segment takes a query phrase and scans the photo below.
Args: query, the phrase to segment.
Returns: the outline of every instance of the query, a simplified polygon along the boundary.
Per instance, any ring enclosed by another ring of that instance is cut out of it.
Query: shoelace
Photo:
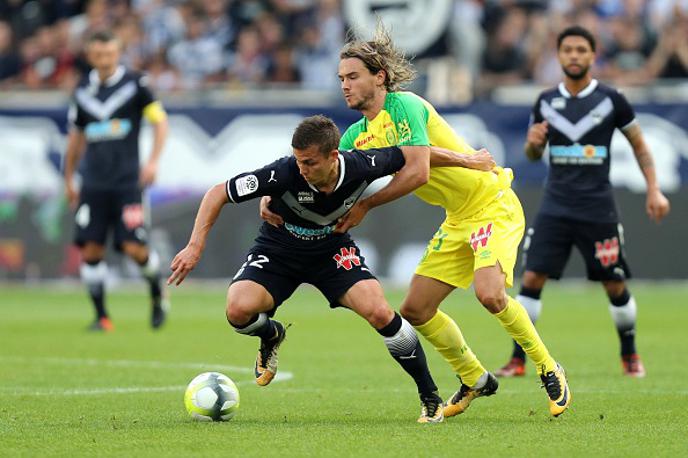
[[[547,392],[549,397],[554,400],[558,399],[561,395],[561,387],[558,379],[556,376],[555,372],[548,372],[543,378],[541,387],[545,388]]]
[[[451,401],[452,405],[457,403],[470,391],[470,387],[464,384],[462,384],[459,391],[452,397]]]
[[[424,415],[432,418],[436,415],[437,411],[440,406],[441,402],[434,398],[428,398],[422,399],[423,413]]]

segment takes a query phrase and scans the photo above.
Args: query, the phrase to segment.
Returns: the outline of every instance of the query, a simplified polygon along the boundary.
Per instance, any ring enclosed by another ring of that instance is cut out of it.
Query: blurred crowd
[[[104,27],[114,30],[124,44],[123,64],[148,73],[155,88],[160,91],[182,91],[206,88],[243,88],[290,87],[328,91],[338,89],[337,69],[338,53],[349,27],[343,14],[344,0],[0,0],[0,88],[71,89],[88,66],[83,51],[85,36]],[[488,95],[496,87],[527,82],[550,85],[562,77],[556,58],[556,35],[562,28],[575,23],[588,27],[598,39],[596,76],[619,85],[642,85],[660,78],[688,78],[688,0],[455,0],[445,33],[427,50],[415,56],[427,83],[468,88],[473,95]]]

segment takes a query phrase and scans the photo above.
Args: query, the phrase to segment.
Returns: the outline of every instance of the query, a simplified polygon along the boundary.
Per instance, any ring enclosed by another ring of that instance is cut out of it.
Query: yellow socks
[[[549,353],[537,332],[524,307],[518,302],[509,296],[507,304],[504,310],[494,315],[500,322],[514,340],[520,345],[535,364],[538,374],[542,374],[547,372],[552,371],[556,368],[556,363]]]
[[[448,315],[438,310],[437,314],[427,322],[414,328],[427,339],[449,364],[454,372],[459,376],[462,382],[470,387],[474,386],[482,374],[486,371],[466,343],[458,326]]]

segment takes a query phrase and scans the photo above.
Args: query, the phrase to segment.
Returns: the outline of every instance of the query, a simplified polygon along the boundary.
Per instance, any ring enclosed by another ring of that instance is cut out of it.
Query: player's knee
[[[547,280],[547,275],[530,271],[526,271],[523,275],[522,280],[522,286],[531,289],[542,290]]]
[[[476,296],[479,302],[491,313],[498,313],[503,310],[506,306],[508,299],[504,291],[500,288],[486,288],[484,289],[475,290]]]
[[[230,324],[240,326],[248,322],[257,312],[257,307],[249,300],[238,298],[230,298],[227,299],[226,314],[227,319]]]
[[[376,329],[380,329],[386,326],[394,318],[394,313],[388,305],[384,303],[381,303],[371,309],[366,315],[366,320]]]
[[[415,326],[421,325],[427,322],[432,316],[428,316],[429,314],[420,304],[407,301],[404,301],[400,308],[400,315],[410,323]]]

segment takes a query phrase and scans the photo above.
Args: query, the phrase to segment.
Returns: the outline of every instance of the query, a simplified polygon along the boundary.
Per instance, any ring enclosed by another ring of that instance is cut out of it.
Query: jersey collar
[[[126,70],[123,65],[119,65],[113,74],[104,82],[103,86],[108,87],[114,86],[116,84],[121,80],[124,75]],[[89,81],[91,85],[97,87],[101,85],[100,79],[98,73],[96,69],[92,69],[89,73]]]
[[[581,91],[575,96],[572,96],[569,91],[565,87],[563,82],[559,83],[558,88],[559,92],[566,98],[582,98],[586,97],[592,93],[597,87],[599,83],[597,79],[592,79],[590,83]]]
[[[345,169],[346,167],[345,162],[341,153],[338,154],[339,168],[339,176],[337,184],[332,192],[336,191],[340,187],[343,182],[345,173]],[[322,192],[314,186],[307,182],[308,186],[315,191],[319,193]]]

